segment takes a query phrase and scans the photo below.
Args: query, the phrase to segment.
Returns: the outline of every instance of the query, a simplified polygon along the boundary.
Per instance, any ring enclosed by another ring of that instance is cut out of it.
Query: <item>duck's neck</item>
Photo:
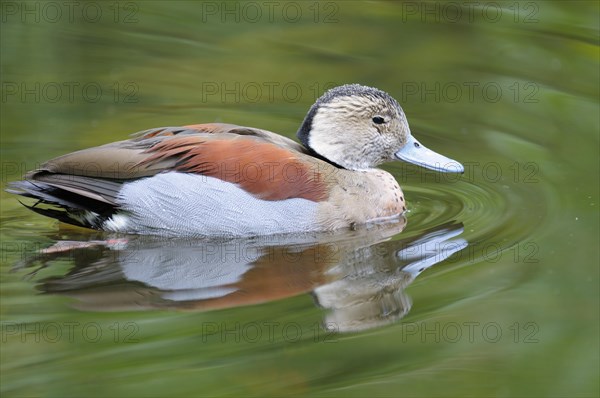
[[[305,150],[307,154],[311,155],[311,156],[324,161],[330,164],[339,169],[346,169],[346,168],[339,164],[321,155],[311,148],[310,146],[304,145]]]

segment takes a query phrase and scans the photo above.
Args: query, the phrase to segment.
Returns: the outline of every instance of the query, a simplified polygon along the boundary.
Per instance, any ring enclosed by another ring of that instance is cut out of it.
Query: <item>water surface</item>
[[[127,137],[132,132],[159,126],[221,121],[259,127],[293,137],[310,105],[328,87],[353,81],[386,90],[401,102],[415,136],[427,146],[466,165],[465,175],[442,175],[399,163],[384,165],[403,186],[410,210],[399,224],[298,238],[210,242],[116,236],[68,227],[32,213],[6,192],[1,194],[2,267],[0,271],[2,335],[1,390],[8,396],[105,396],[260,395],[309,394],[327,396],[599,396],[598,332],[599,22],[598,2],[466,2],[459,8],[435,2],[280,2],[270,12],[268,2],[230,3],[227,11],[221,2],[141,1],[112,3],[84,2],[72,11],[57,2],[61,17],[41,2],[2,2],[1,49],[2,93],[1,105],[2,179],[4,185],[53,156]]]

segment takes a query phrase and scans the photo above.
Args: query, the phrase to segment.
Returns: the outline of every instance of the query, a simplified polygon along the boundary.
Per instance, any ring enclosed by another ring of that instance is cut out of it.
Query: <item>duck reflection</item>
[[[75,297],[74,307],[84,310],[113,311],[159,309],[208,310],[257,304],[311,292],[317,304],[326,309],[325,324],[327,328],[342,332],[363,330],[393,322],[403,317],[411,309],[411,300],[403,291],[421,272],[467,246],[467,241],[456,237],[464,231],[460,223],[447,223],[415,236],[397,239],[406,222],[402,218],[399,223],[376,225],[342,233],[226,240],[169,239],[141,236],[91,241],[60,241],[43,251],[34,261],[44,265],[69,255],[75,265],[66,275],[42,279],[38,286],[43,292]]]

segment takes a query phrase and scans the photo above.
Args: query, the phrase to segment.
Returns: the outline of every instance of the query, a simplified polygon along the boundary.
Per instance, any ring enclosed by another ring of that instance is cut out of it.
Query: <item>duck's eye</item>
[[[376,124],[381,124],[385,123],[385,121],[383,117],[379,116],[376,116],[372,118],[372,121]]]

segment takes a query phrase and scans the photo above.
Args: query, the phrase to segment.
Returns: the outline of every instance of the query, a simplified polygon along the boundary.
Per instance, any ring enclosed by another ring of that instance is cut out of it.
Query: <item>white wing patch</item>
[[[116,213],[112,217],[105,221],[102,227],[105,230],[113,232],[127,231],[129,218],[126,214]]]

